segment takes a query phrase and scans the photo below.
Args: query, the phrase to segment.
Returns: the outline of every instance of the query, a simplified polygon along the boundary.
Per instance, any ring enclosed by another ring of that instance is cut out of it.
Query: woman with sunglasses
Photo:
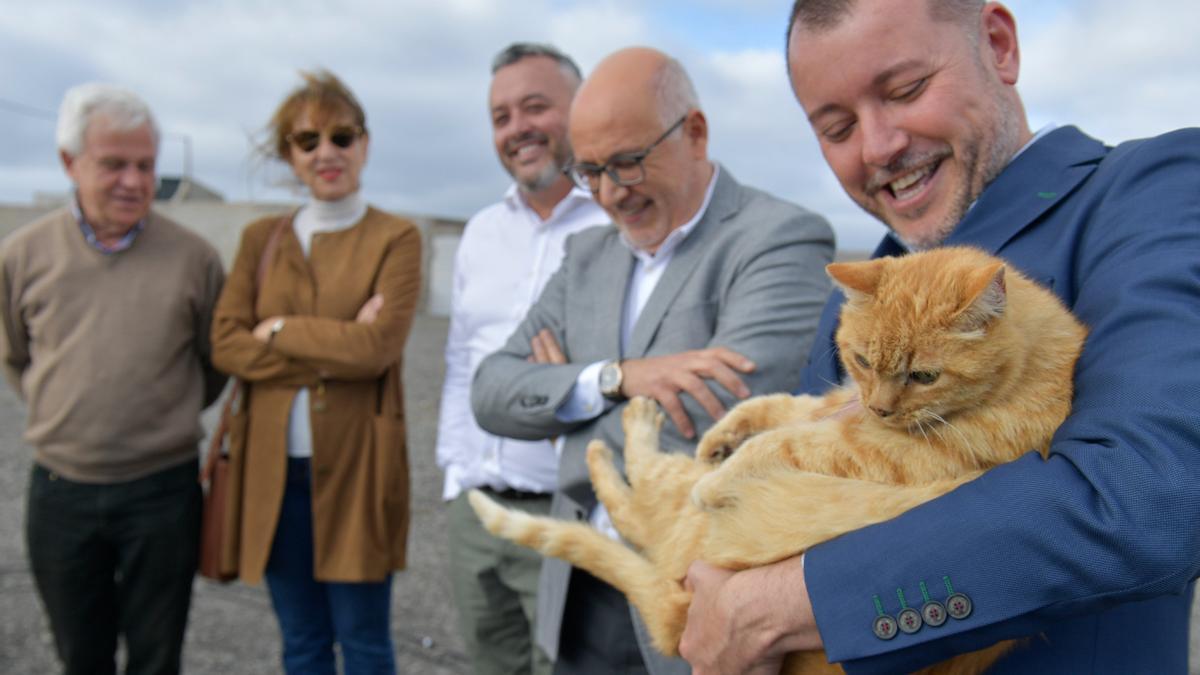
[[[395,672],[389,625],[391,573],[404,567],[408,514],[408,475],[400,378],[401,358],[417,300],[420,276],[420,236],[414,224],[368,206],[358,190],[369,143],[364,112],[353,94],[331,73],[302,74],[305,82],[282,102],[269,124],[266,154],[287,163],[310,199],[293,213],[261,219],[248,225],[213,319],[214,363],[245,383],[248,421],[244,452],[230,454],[242,473],[239,570],[241,580],[255,584],[265,576],[283,637],[283,664],[288,673],[336,673],[335,643],[346,674]]]

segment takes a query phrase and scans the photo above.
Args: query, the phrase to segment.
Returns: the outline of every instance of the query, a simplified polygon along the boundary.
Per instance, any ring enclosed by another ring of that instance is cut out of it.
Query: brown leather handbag
[[[220,582],[230,582],[238,577],[243,468],[248,418],[248,396],[251,389],[246,382],[236,379],[224,404],[218,424],[211,438],[200,479],[204,492],[198,573],[205,578]],[[291,217],[282,217],[275,225],[260,257],[251,304],[256,304],[258,294],[285,228],[291,223]]]
[[[241,381],[235,381],[233,388],[225,402],[219,423],[211,439],[205,463],[201,473],[201,482],[205,487],[202,515],[201,537],[198,569],[199,575],[215,581],[228,582],[238,577],[238,566],[242,481],[242,473],[247,415],[244,396],[245,390]]]

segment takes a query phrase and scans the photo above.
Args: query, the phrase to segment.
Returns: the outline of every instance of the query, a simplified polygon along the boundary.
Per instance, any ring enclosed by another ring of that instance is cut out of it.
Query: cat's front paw
[[[768,404],[767,397],[758,397],[741,403],[734,407],[701,437],[696,450],[695,457],[697,462],[711,466],[718,466],[730,457],[750,438],[762,427],[763,407]]]
[[[721,464],[732,455],[745,439],[739,434],[719,431],[714,429],[705,434],[701,439],[697,447],[695,455],[696,461],[703,464],[714,466]]]
[[[735,407],[713,427],[701,437],[696,450],[695,457],[697,462],[711,466],[720,465],[732,456],[754,433],[747,417],[739,407]]]

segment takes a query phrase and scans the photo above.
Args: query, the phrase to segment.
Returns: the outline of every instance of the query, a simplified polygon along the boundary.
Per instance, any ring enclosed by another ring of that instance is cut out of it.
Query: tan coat
[[[278,217],[266,218],[247,225],[233,267],[216,308],[213,323],[213,361],[218,368],[250,383],[246,453],[244,463],[239,573],[243,581],[256,584],[263,576],[282,503],[286,473],[286,432],[293,399],[300,387],[309,387],[313,450],[312,463],[315,577],[323,581],[375,581],[405,566],[409,489],[400,371],[402,355],[420,290],[420,233],[412,223],[371,208],[361,221],[346,230],[316,234],[307,260],[291,227],[285,228],[254,307],[250,307],[259,260]],[[285,327],[266,345],[251,335],[259,320],[274,316],[285,316]],[[384,304],[374,324],[355,323],[358,310],[375,293],[383,294]]]

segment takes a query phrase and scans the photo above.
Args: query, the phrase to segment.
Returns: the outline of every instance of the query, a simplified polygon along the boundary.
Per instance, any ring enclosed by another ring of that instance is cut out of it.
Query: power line
[[[57,120],[57,116],[54,112],[47,111],[21,103],[2,98],[0,98],[0,109],[31,117],[53,121]]]
[[[30,117],[52,121],[58,121],[55,113],[4,98],[0,98],[0,110],[6,110]],[[190,135],[182,133],[164,131],[161,136],[176,139],[182,141],[183,151],[183,178],[189,181],[192,177],[192,147]]]

